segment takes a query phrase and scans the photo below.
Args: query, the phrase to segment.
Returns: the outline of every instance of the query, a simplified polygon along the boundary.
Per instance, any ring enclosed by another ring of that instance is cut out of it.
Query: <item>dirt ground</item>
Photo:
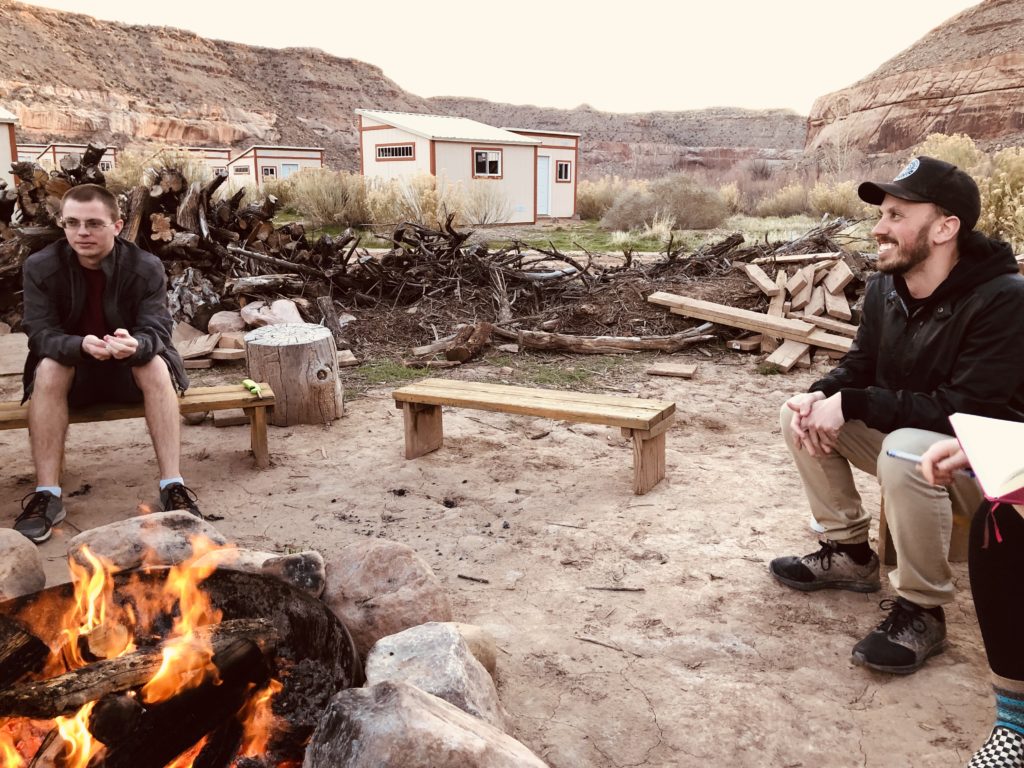
[[[445,412],[446,447],[414,461],[403,460],[401,415],[382,386],[349,401],[345,418],[329,426],[270,427],[271,470],[257,471],[248,453],[248,427],[183,426],[184,475],[207,512],[225,516],[215,525],[242,546],[278,551],[314,548],[326,553],[361,537],[378,536],[410,544],[430,562],[452,597],[457,619],[487,627],[499,643],[499,691],[520,739],[555,768],[650,766],[963,766],[993,722],[988,674],[963,564],[953,566],[960,591],[947,613],[951,647],[910,678],[879,675],[851,665],[850,647],[883,617],[877,605],[891,590],[872,595],[797,593],[770,580],[766,566],[772,557],[817,549],[797,476],[780,441],[777,410],[789,393],[803,390],[824,368],[778,376],[758,375],[754,357],[716,351],[710,359],[696,352],[675,357],[700,364],[693,381],[644,376],[649,358],[636,358],[591,389],[675,400],[679,415],[668,436],[668,479],[644,497],[631,493],[631,447],[614,429],[459,409]],[[135,514],[140,503],[155,503],[156,468],[142,420],[71,426],[64,484],[70,523],[82,530]],[[33,481],[25,431],[0,432],[0,516],[10,525]],[[66,522],[43,547],[51,582],[64,579],[63,552],[75,529]],[[481,363],[459,369],[457,376],[502,381],[501,368]],[[872,477],[861,482],[868,508],[877,509],[878,495]],[[19,395],[17,379],[3,378],[3,397]],[[637,591],[601,591],[608,586],[642,588]]]

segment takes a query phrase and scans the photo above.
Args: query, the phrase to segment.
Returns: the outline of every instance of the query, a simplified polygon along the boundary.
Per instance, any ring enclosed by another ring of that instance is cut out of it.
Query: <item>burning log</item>
[[[0,689],[6,688],[23,678],[30,673],[39,671],[51,653],[49,647],[38,638],[24,629],[19,623],[5,616],[0,616]]]
[[[122,693],[144,685],[160,667],[162,662],[162,648],[150,646],[115,658],[96,662],[51,679],[14,686],[0,691],[0,716],[11,715],[45,719],[73,713],[90,701],[97,701],[108,695]],[[221,624],[197,628],[196,634],[203,640],[208,640],[212,645],[215,655],[242,639],[252,642],[259,649],[271,651],[278,643],[278,634],[270,623],[263,619],[228,620]]]

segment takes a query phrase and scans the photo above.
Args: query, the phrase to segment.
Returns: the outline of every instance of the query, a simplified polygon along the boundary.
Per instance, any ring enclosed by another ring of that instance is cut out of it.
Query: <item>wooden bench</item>
[[[396,407],[403,410],[405,430],[405,458],[413,459],[439,448],[443,445],[442,406],[447,406],[542,417],[565,421],[601,424],[620,428],[624,437],[632,438],[634,462],[634,493],[645,494],[665,477],[665,434],[674,419],[675,404],[671,402],[474,382],[439,379],[427,379],[392,391]]]
[[[268,384],[261,384],[262,394],[258,397],[250,392],[242,384],[191,388],[178,400],[181,414],[239,408],[243,408],[250,417],[251,433],[251,448],[257,467],[263,469],[269,467],[269,455],[267,433],[267,409],[274,406],[274,395]],[[144,417],[144,406],[140,403],[100,405],[70,410],[69,419],[70,423],[83,423]],[[28,404],[23,405],[16,401],[0,402],[0,430],[28,428]]]

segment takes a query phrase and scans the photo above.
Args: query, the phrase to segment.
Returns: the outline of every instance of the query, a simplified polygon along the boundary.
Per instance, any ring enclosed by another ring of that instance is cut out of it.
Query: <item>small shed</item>
[[[58,142],[54,142],[45,146],[33,160],[48,170],[57,169],[62,158],[69,155],[76,154],[81,155],[85,153],[88,145]],[[117,148],[107,147],[99,163],[99,169],[104,172],[112,170],[116,167]]]
[[[253,145],[233,158],[226,165],[230,180],[234,183],[246,186],[259,186],[266,181],[287,178],[303,169],[323,167],[324,149],[319,147],[298,147],[259,145]]]
[[[17,122],[17,116],[0,107],[0,179],[6,182],[9,186],[13,186],[14,180],[10,172],[11,164],[18,160],[18,149],[15,136],[15,129]]]
[[[499,128],[463,117],[357,109],[360,135],[361,171],[366,178],[399,179],[424,174],[431,174],[442,184],[467,186],[480,182],[496,184],[507,200],[509,213],[504,223],[535,223],[538,217],[570,217],[575,215],[576,168],[578,155],[578,134],[558,134],[549,132]]]
[[[231,149],[227,147],[201,147],[182,146],[162,149],[160,154],[171,153],[178,153],[196,159],[211,169],[213,174],[219,176],[228,176],[227,166],[231,159]]]
[[[39,143],[25,143],[19,142],[17,146],[19,162],[36,162],[39,155],[48,145]]]

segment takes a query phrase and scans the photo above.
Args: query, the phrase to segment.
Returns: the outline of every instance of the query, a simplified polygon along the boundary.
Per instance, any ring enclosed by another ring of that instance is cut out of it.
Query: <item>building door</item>
[[[286,179],[299,171],[299,163],[282,163],[281,168],[281,178]]]
[[[536,179],[537,187],[537,215],[550,215],[550,208],[551,160],[550,156],[537,155],[537,175]]]

